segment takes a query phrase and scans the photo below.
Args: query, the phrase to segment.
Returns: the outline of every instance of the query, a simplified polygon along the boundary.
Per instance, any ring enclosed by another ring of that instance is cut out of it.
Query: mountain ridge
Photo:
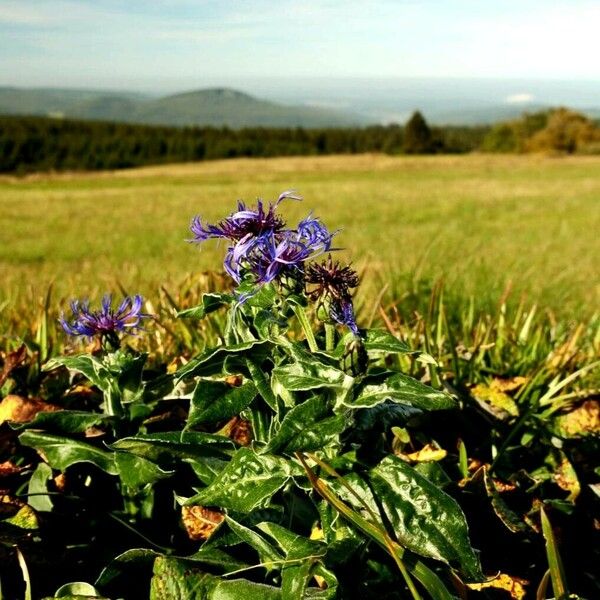
[[[12,115],[61,116],[67,118],[93,119],[146,124],[180,126],[226,126],[237,128],[254,126],[277,127],[305,127],[348,126],[366,124],[364,117],[348,112],[298,105],[289,105],[258,98],[245,92],[225,87],[205,88],[157,97],[132,93],[88,90],[72,90],[57,88],[34,88],[0,87],[0,114]]]

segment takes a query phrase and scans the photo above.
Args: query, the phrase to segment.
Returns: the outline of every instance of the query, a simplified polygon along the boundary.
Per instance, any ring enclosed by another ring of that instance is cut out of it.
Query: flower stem
[[[333,324],[326,322],[324,325],[325,329],[326,343],[326,351],[331,352],[334,350],[335,344],[335,328]]]
[[[304,333],[310,349],[313,352],[317,352],[318,348],[314,334],[311,326],[305,311],[303,307],[296,304],[293,309],[300,323]]]

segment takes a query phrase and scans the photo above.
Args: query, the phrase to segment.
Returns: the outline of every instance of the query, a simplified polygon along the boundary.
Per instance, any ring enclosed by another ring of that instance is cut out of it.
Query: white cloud
[[[517,93],[509,95],[505,98],[505,102],[509,104],[522,104],[531,103],[534,99],[534,95],[530,93]]]

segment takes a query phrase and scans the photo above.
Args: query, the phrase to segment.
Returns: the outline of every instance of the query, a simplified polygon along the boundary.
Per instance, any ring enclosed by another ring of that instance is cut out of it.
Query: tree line
[[[57,119],[38,117],[0,117],[0,172],[11,173],[57,170],[86,170],[115,169],[155,164],[243,157],[261,157],[366,153],[371,152],[393,154],[410,153],[463,153],[478,149],[489,127],[428,127],[420,113],[416,113],[405,127],[397,125],[344,128],[306,129],[302,128],[258,128],[232,129],[225,127],[164,127],[92,121]]]
[[[36,117],[0,117],[0,172],[21,174],[38,171],[115,169],[148,165],[241,157],[270,157],[281,156],[374,153],[405,154],[465,153],[474,151],[511,152],[600,153],[600,128],[597,123],[574,111],[562,108],[536,113],[493,126],[456,126],[430,127],[420,112],[415,112],[404,126],[395,125],[348,128],[326,128],[320,129],[286,128],[168,127]]]

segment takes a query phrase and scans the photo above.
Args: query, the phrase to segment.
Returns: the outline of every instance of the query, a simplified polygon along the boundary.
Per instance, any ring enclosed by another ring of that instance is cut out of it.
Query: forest
[[[106,122],[48,118],[0,116],[0,172],[21,174],[45,171],[122,169],[147,165],[246,157],[261,157],[374,153],[395,154],[453,154],[477,151],[519,153],[530,152],[596,154],[600,152],[600,128],[597,123],[572,110],[560,108],[530,114],[492,126],[429,126],[421,113],[416,111],[404,126],[394,124],[363,127],[310,129],[298,127],[288,128],[167,127]]]

